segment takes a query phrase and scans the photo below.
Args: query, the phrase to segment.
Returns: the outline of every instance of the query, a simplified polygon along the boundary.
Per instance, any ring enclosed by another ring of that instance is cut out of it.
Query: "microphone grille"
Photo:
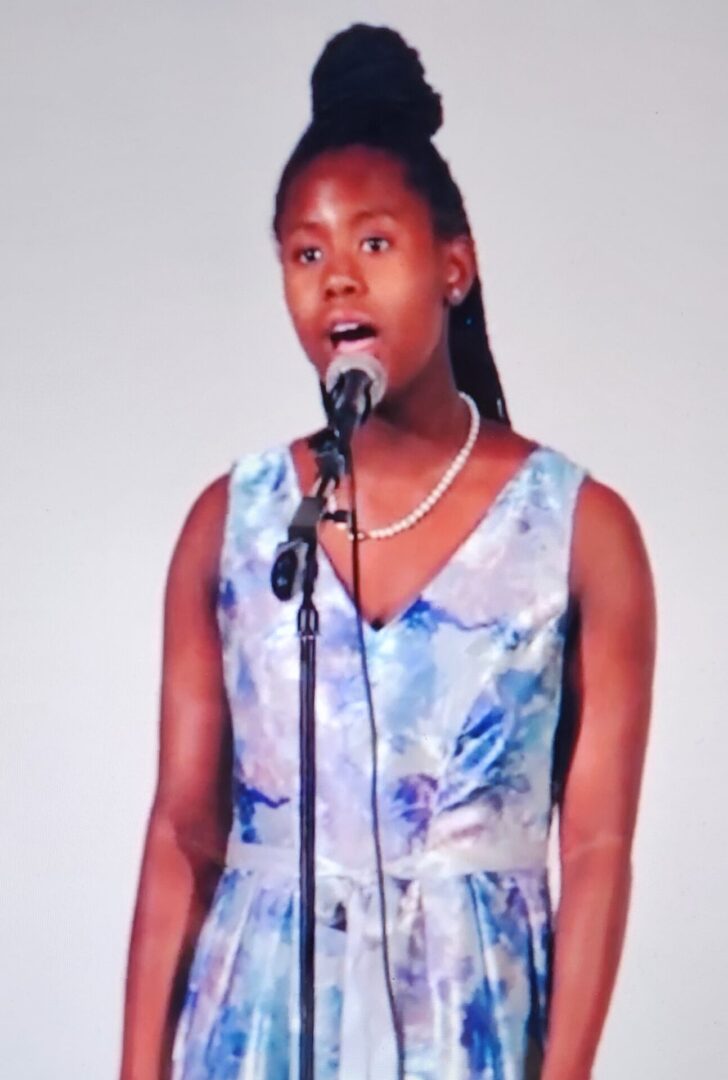
[[[340,354],[334,357],[325,374],[324,382],[328,393],[332,393],[340,377],[348,371],[355,370],[364,372],[372,382],[369,388],[369,400],[373,409],[382,399],[386,389],[387,379],[385,370],[380,362],[373,356],[367,353],[358,353],[354,355]]]

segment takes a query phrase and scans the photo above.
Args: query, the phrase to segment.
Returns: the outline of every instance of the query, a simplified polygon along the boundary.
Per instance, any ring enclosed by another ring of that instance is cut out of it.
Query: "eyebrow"
[[[353,222],[357,224],[368,219],[386,217],[393,220],[397,217],[391,210],[384,208],[377,208],[372,210],[364,210],[353,216]]]

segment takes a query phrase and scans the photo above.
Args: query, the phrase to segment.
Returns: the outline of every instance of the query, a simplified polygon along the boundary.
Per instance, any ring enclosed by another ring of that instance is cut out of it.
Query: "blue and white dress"
[[[554,449],[542,446],[532,451],[464,541],[404,612],[380,629],[364,626],[379,740],[379,807],[393,988],[404,1031],[407,1080],[520,1080],[537,1075],[547,1028],[553,922],[547,874],[547,846],[554,796],[554,747],[562,697],[562,674],[569,602],[568,571],[574,508],[585,470]],[[301,495],[290,451],[282,447],[241,457],[231,470],[217,608],[234,736],[233,819],[225,867],[197,945],[173,1051],[173,1080],[296,1080],[298,1073],[298,677],[297,600],[280,603],[270,589],[271,561]],[[320,614],[317,699],[317,777],[316,1080],[395,1080],[396,1050],[384,980],[382,938],[371,824],[371,745],[353,603],[322,551],[316,601]]]

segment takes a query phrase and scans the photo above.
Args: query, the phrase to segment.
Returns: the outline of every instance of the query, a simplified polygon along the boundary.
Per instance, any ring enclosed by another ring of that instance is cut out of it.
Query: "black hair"
[[[274,232],[277,237],[287,191],[292,180],[310,162],[324,152],[358,144],[384,151],[403,162],[406,181],[430,205],[435,233],[443,239],[472,235],[462,195],[446,162],[431,140],[443,121],[441,98],[427,83],[419,55],[395,30],[356,23],[329,40],[311,73],[312,118],[283,169],[275,199]],[[450,311],[449,348],[457,388],[471,394],[483,416],[510,425],[505,399],[489,343],[480,281],[477,276],[465,299]]]

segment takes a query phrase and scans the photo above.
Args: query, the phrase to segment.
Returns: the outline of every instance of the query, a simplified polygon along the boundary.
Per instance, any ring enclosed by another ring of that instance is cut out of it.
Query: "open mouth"
[[[334,325],[329,332],[330,339],[334,347],[338,348],[343,345],[368,342],[376,338],[376,330],[371,324],[355,322],[339,322]]]

